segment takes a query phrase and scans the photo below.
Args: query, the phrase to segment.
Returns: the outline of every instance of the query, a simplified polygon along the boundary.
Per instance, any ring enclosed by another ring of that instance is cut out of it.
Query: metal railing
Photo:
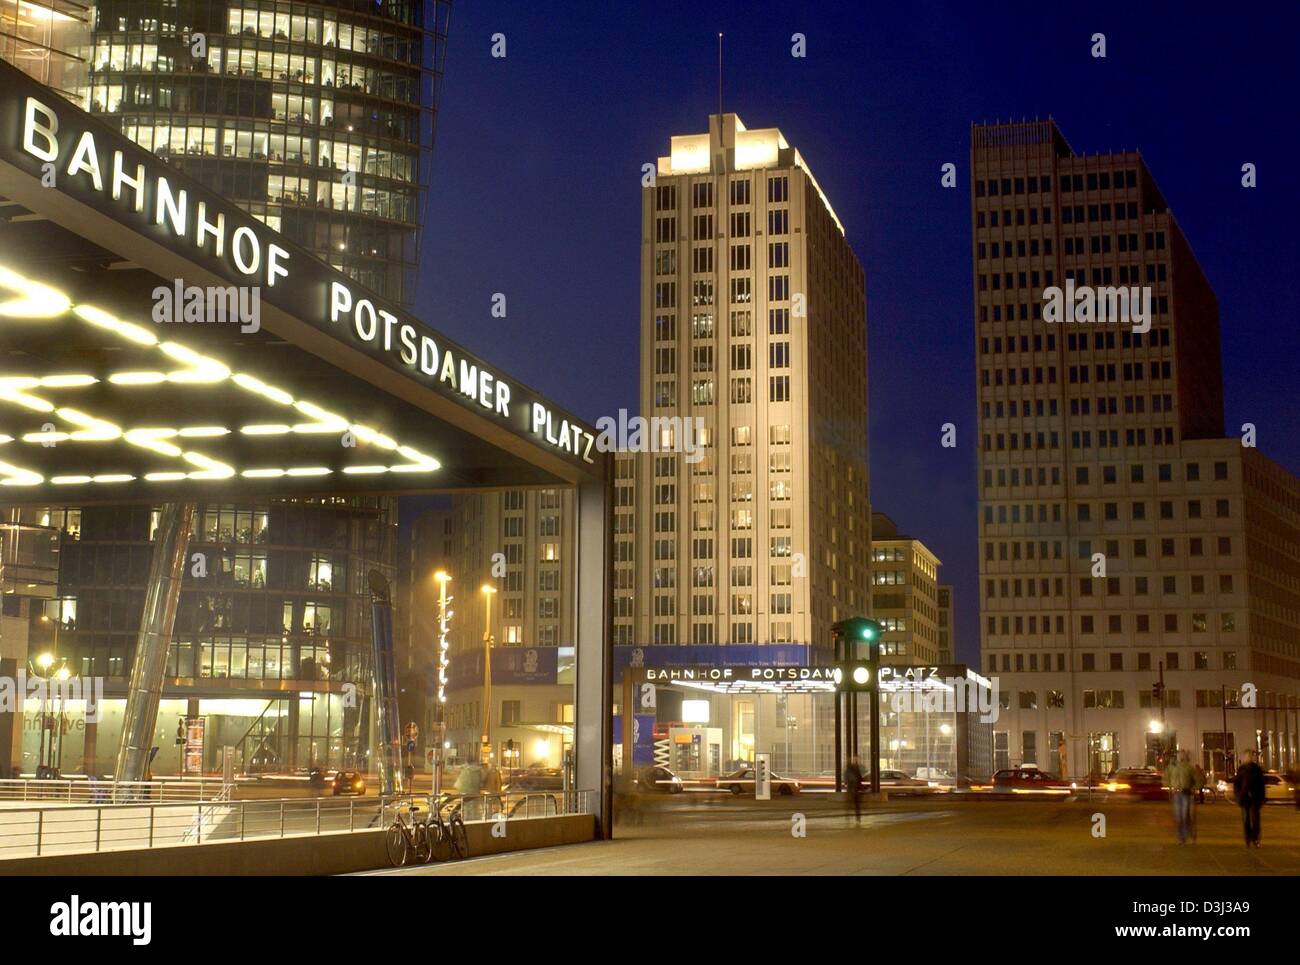
[[[319,797],[218,802],[67,805],[0,808],[0,860],[58,854],[90,853],[217,842],[341,833],[380,827],[381,805],[376,799]]]
[[[223,806],[229,802],[235,785],[231,784],[223,786],[221,790],[207,807],[200,808],[199,813],[190,829],[186,835],[185,840],[193,839],[198,840],[202,838],[205,822],[211,828],[225,813]]]
[[[309,836],[387,828],[397,814],[408,814],[412,804],[425,811],[429,805],[427,794],[394,798],[326,797],[231,801],[214,799],[171,802],[144,800],[128,803],[71,803],[45,799],[31,805],[0,806],[0,860],[62,854],[88,853],[296,836]],[[597,795],[591,791],[486,794],[459,800],[466,823],[522,819],[593,813]]]
[[[462,819],[467,823],[496,821],[499,816],[508,819],[550,817],[573,814],[593,814],[596,801],[595,791],[572,791],[548,792],[511,792],[491,793],[469,796],[449,795],[449,804],[460,803]],[[407,813],[413,805],[423,812],[429,808],[429,795],[408,794],[382,798],[381,820],[385,827],[398,815]]]
[[[92,804],[105,804],[127,801],[135,803],[163,803],[204,801],[215,800],[223,793],[223,780],[198,778],[159,780],[144,782],[119,782],[85,778],[33,779],[21,778],[0,780],[0,803],[5,801]]]

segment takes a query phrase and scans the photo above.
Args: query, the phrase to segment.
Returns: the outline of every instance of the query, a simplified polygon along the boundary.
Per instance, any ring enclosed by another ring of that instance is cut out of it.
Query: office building
[[[86,90],[93,5],[72,0],[0,0],[0,59],[15,65],[30,76],[78,104],[82,103]]]
[[[616,581],[634,580],[615,589],[616,638],[650,646],[804,644],[829,647],[829,625],[870,605],[865,293],[863,269],[844,237],[844,229],[804,158],[776,128],[748,130],[735,114],[711,115],[707,132],[672,137],[669,153],[658,160],[656,181],[642,192],[641,299],[641,413],[650,420],[653,451],[618,463],[617,501],[635,495],[635,523],[622,502],[616,510]]]
[[[948,584],[940,584],[938,588],[938,612],[939,616],[938,637],[938,659],[941,664],[948,664],[954,661],[954,630],[952,604],[952,586]]]
[[[995,766],[1031,762],[1077,775],[1157,762],[1176,745],[1219,772],[1244,747],[1260,746],[1267,766],[1288,767],[1296,756],[1296,696],[1300,692],[1297,479],[1235,436],[1225,436],[1217,301],[1186,237],[1140,153],[1075,154],[1052,121],[974,126],[972,133],[972,261],[978,382],[981,642],[983,668],[1001,687],[1002,712],[994,734]],[[1058,316],[1047,305],[1068,292],[1121,307],[1107,322],[1088,321],[1087,309]],[[1152,691],[1163,673],[1163,701]]]
[[[872,593],[871,614],[882,626],[880,649],[882,663],[889,665],[930,665],[952,662],[940,659],[940,619],[938,572],[940,561],[918,538],[901,533],[892,519],[883,513],[872,512]]]
[[[424,629],[413,632],[412,651],[417,663],[422,659],[432,677],[438,592],[434,575],[439,569],[449,576],[450,611],[444,738],[448,764],[479,758],[484,725],[484,635],[491,634],[490,742],[494,761],[505,768],[559,768],[573,741],[575,645],[574,577],[575,539],[573,493],[559,489],[528,489],[453,497],[450,510],[428,514],[431,535],[411,576],[420,614],[413,626],[429,625],[429,645],[424,646]],[[430,730],[437,726],[437,703],[431,699],[427,708]]]
[[[0,55],[291,240],[384,296],[410,303],[414,290],[422,206],[450,6],[439,0],[403,4],[323,3],[311,4],[122,0],[83,4],[56,2],[0,3]],[[202,768],[220,767],[213,754],[223,743],[236,747],[238,766],[250,770],[300,769],[312,766],[366,766],[369,682],[368,569],[395,576],[397,498],[344,496],[310,501],[257,499],[200,506],[191,547],[210,561],[206,577],[187,577],[168,674],[171,681],[160,718],[203,716],[212,728]],[[40,508],[38,515],[64,521],[49,529],[61,566],[57,591],[36,588],[26,605],[16,591],[3,632],[3,653],[18,666],[51,647],[77,671],[116,680],[128,672],[152,536],[150,505]],[[110,715],[82,746],[66,748],[64,770],[110,771],[117,744]],[[154,770],[161,775],[182,767],[172,741],[165,739]],[[343,680],[361,680],[359,698],[345,712],[338,689]],[[26,745],[14,752],[22,770],[31,770],[36,754]]]
[[[371,290],[409,305],[414,297],[424,193],[428,185],[437,97],[443,71],[450,6],[445,0],[414,0],[396,3],[340,2],[289,3],[254,0],[100,0],[94,5],[84,107],[117,125],[131,139],[164,158]]]

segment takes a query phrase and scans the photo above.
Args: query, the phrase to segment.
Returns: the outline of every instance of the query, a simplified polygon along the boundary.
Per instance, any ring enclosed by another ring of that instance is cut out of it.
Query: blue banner
[[[654,761],[654,741],[653,732],[656,719],[655,714],[634,714],[633,719],[633,766],[651,765]],[[621,745],[623,738],[621,714],[613,717],[613,742]]]
[[[559,647],[506,647],[496,646],[491,650],[492,685],[556,684],[558,679]],[[448,669],[448,690],[454,690],[483,685],[483,651],[451,653]]]

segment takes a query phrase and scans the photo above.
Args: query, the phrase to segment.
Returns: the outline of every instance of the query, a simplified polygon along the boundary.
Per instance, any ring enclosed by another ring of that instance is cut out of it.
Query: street
[[[1198,842],[1184,846],[1175,843],[1170,806],[1166,802],[1019,800],[1011,801],[936,799],[889,802],[865,808],[859,825],[838,801],[810,798],[764,802],[704,801],[678,798],[655,800],[639,824],[619,823],[615,840],[371,873],[413,875],[868,875],[1292,875],[1300,873],[1300,812],[1285,804],[1264,808],[1262,848],[1246,849],[1242,840],[1238,807],[1223,801],[1198,807]],[[1094,835],[1098,814],[1104,818],[1104,836]],[[802,820],[806,837],[791,833]]]

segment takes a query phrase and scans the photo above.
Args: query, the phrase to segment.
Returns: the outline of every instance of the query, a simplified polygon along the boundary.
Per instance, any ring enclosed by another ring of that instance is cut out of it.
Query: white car
[[[1296,787],[1285,777],[1270,771],[1265,773],[1264,777],[1266,801],[1271,802],[1275,801],[1291,803],[1295,801],[1295,795]]]
[[[1285,777],[1271,771],[1264,773],[1265,795],[1266,802],[1285,802],[1290,803],[1295,801],[1296,786]],[[1219,793],[1230,799],[1234,796],[1233,781],[1220,778],[1216,783],[1216,787]]]

